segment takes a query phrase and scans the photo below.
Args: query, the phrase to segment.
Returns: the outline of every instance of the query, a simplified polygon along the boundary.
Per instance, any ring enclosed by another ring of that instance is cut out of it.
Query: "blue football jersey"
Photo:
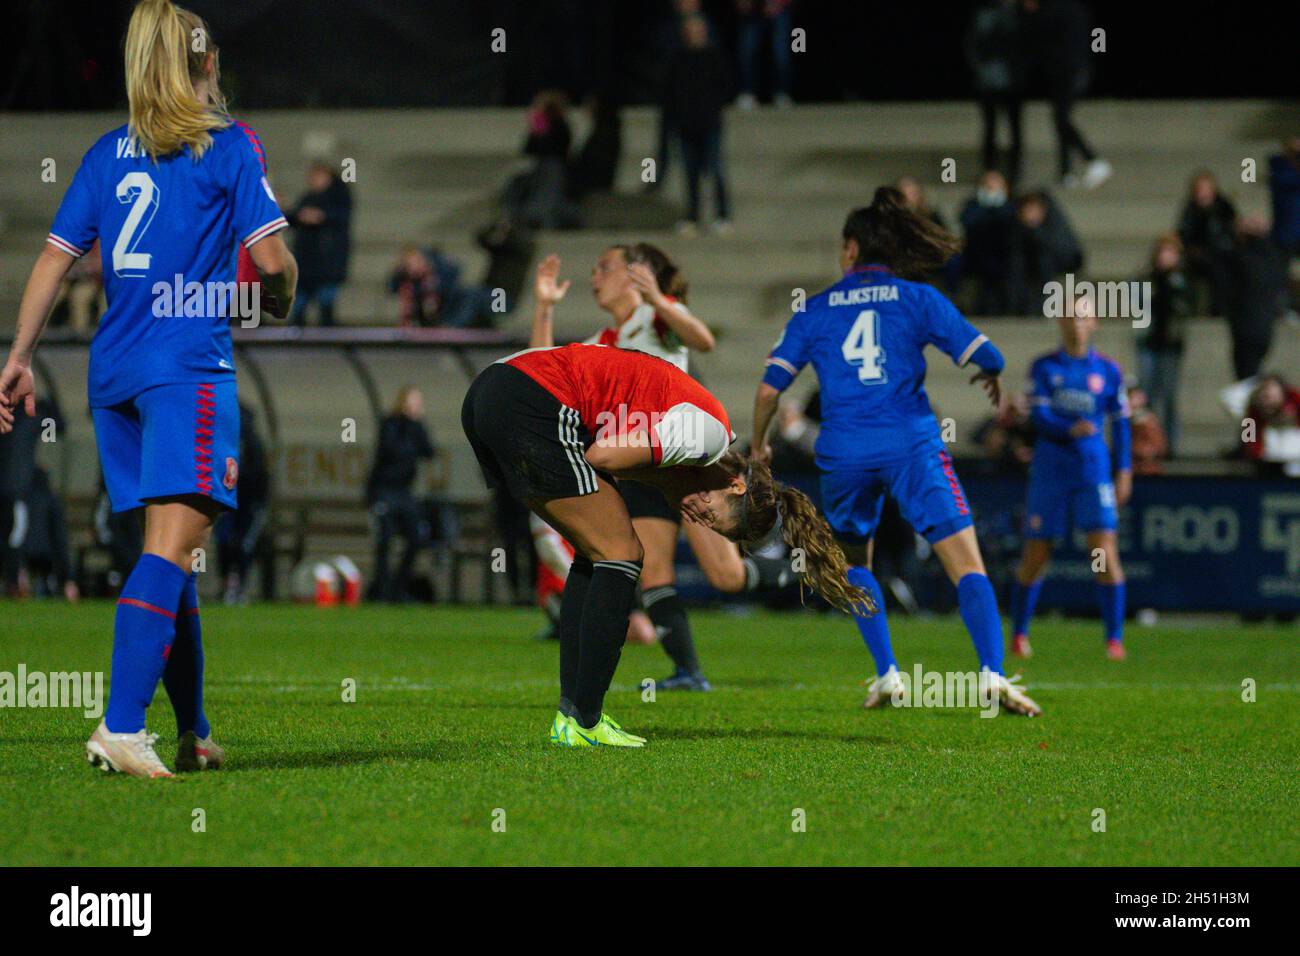
[[[811,362],[820,381],[822,426],[816,446],[817,464],[824,469],[879,466],[943,447],[940,430],[925,391],[926,347],[933,344],[962,366],[987,339],[939,291],[928,285],[900,279],[881,266],[862,266],[850,271],[841,281],[808,300],[804,311],[794,314],[767,359],[763,381],[780,391],[786,389],[806,364]]]
[[[1122,372],[1116,362],[1090,348],[1086,356],[1075,358],[1062,349],[1040,356],[1031,365],[1029,387],[1032,418],[1041,439],[1034,448],[1036,461],[1072,473],[1087,482],[1109,482],[1112,463],[1105,436],[1107,418],[1127,426],[1129,407]],[[1097,431],[1080,439],[1070,435],[1069,429],[1082,418],[1092,422]],[[1117,441],[1115,469],[1129,468],[1127,437],[1125,433],[1123,441]]]
[[[212,147],[196,162],[188,149],[155,162],[140,150],[123,126],[106,134],[88,150],[61,203],[47,241],[70,255],[83,256],[99,239],[107,309],[93,338],[89,372],[89,404],[99,407],[117,404],[155,385],[218,381],[235,373],[229,328],[237,243],[247,247],[286,226],[249,137],[235,125],[212,131]]]

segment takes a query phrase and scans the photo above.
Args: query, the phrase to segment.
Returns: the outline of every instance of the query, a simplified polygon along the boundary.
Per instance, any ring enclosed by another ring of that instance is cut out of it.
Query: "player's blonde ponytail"
[[[125,47],[125,67],[129,114],[129,133],[153,160],[173,154],[188,145],[194,158],[199,159],[211,144],[210,130],[227,127],[231,122],[218,84],[217,51],[205,22],[193,12],[177,7],[169,0],[141,0],[134,10],[128,28]],[[208,90],[206,102],[195,93],[195,82],[206,79]],[[213,67],[207,73],[209,56]]]

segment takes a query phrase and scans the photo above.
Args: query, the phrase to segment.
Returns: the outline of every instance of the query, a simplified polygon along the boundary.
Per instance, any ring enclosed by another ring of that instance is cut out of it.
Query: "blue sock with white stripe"
[[[1003,667],[1003,641],[1002,624],[994,591],[986,574],[970,573],[960,579],[957,586],[960,614],[975,646],[981,667],[1001,675]]]
[[[145,553],[139,559],[122,590],[116,610],[110,691],[105,717],[107,729],[114,733],[135,733],[145,727],[145,714],[165,669],[175,633],[176,612],[188,577],[180,567],[155,554]]]
[[[1011,612],[1013,623],[1013,635],[1028,635],[1030,623],[1035,611],[1043,583],[1041,579],[1025,586],[1017,581],[1013,583],[1012,593]]]
[[[1123,641],[1126,598],[1126,582],[1109,583],[1097,581],[1097,592],[1104,628],[1105,638],[1109,641]]]
[[[854,565],[849,568],[848,580],[871,596],[879,610],[874,615],[854,614],[854,619],[863,640],[874,659],[878,676],[884,675],[891,667],[897,667],[887,625],[883,593],[871,570],[863,566]]]

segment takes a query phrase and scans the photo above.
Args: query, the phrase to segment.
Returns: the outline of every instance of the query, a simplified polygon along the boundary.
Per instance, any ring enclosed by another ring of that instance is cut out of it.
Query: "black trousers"
[[[983,125],[982,150],[983,170],[1000,169],[1010,183],[1014,184],[1020,176],[1022,149],[1022,97],[1016,92],[987,92],[980,95],[979,103]],[[1005,114],[1010,134],[1010,142],[1005,166],[1000,166],[1000,151],[997,144],[998,115]]]
[[[1074,124],[1072,117],[1072,110],[1077,98],[1076,83],[1061,83],[1054,88],[1050,95],[1053,121],[1057,137],[1058,157],[1058,172],[1062,178],[1070,172],[1072,152],[1078,152],[1085,161],[1090,162],[1097,157]]]
[[[428,524],[419,505],[409,491],[401,489],[377,492],[371,509],[376,525],[376,545],[374,595],[384,600],[401,601],[407,596],[411,571],[420,547],[428,540]],[[394,538],[402,538],[404,545],[396,573],[391,573],[389,552]]]

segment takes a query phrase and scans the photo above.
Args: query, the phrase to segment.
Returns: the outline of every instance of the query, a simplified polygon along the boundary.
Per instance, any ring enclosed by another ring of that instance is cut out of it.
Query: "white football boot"
[[[115,771],[138,777],[153,778],[173,776],[153,749],[159,735],[143,730],[133,733],[111,733],[103,720],[86,743],[87,758],[90,764],[106,772]]]
[[[886,673],[873,679],[868,686],[868,695],[863,704],[864,709],[876,709],[884,705],[902,706],[906,700],[907,688],[901,676],[895,667],[891,667]]]
[[[198,738],[192,730],[182,735],[179,741],[175,765],[177,773],[219,769],[224,762],[225,751],[210,738]]]
[[[1025,693],[1023,688],[1015,685],[1022,677],[1018,674],[1010,678],[996,674],[991,676],[997,681],[995,685],[1002,708],[1012,713],[1032,717],[1042,715],[1042,708]]]

